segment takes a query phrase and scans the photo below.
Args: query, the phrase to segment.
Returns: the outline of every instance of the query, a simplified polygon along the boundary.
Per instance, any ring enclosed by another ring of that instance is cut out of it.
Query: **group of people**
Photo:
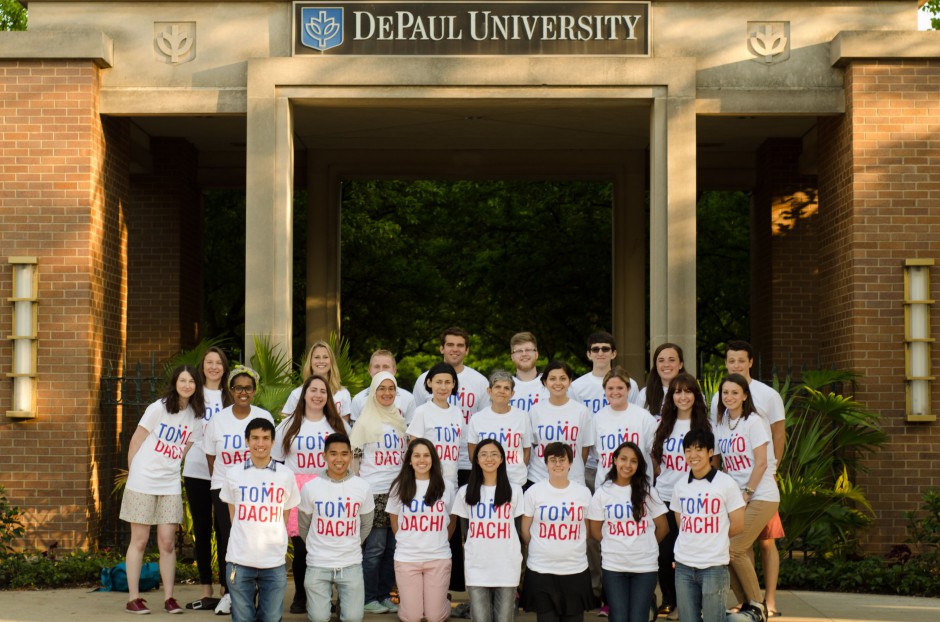
[[[191,512],[202,596],[185,607],[232,614],[236,621],[280,620],[284,604],[288,539],[293,545],[294,613],[306,613],[310,622],[327,622],[337,608],[342,622],[357,622],[366,613],[395,613],[404,622],[442,622],[452,614],[449,591],[468,591],[470,618],[487,622],[511,622],[519,606],[536,613],[539,622],[574,622],[594,608],[618,622],[646,622],[657,609],[656,585],[663,596],[657,613],[684,622],[762,622],[775,614],[776,538],[782,537],[775,472],[785,438],[783,402],[774,390],[749,376],[754,353],[747,342],[729,342],[726,357],[728,372],[709,408],[696,379],[684,371],[682,348],[670,342],[655,348],[650,375],[642,390],[622,368],[613,366],[617,346],[610,333],[594,333],[586,342],[592,370],[578,379],[565,361],[552,361],[539,371],[537,338],[527,331],[513,336],[509,346],[516,374],[498,370],[486,377],[463,363],[469,351],[469,334],[452,327],[440,336],[442,360],[420,376],[412,393],[397,385],[394,354],[378,349],[369,360],[370,387],[353,397],[342,385],[334,353],[325,341],[313,344],[303,370],[304,382],[288,397],[280,421],[251,403],[260,379],[250,367],[230,366],[222,350],[210,348],[197,366],[175,369],[168,392],[146,410],[130,443],[128,479],[120,516],[132,526],[127,558],[130,613],[150,613],[136,582],[152,524],[156,525],[166,612],[184,611],[173,597],[174,537],[182,515],[180,463]],[[222,598],[213,598],[211,535],[215,532]],[[754,566],[753,542],[760,541],[767,592],[763,597]],[[727,610],[729,586],[739,605]]]

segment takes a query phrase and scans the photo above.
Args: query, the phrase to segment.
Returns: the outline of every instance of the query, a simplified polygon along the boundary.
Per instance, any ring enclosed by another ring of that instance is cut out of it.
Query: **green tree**
[[[935,30],[940,30],[940,0],[927,0],[921,9],[931,15],[931,27]]]
[[[15,0],[0,0],[0,31],[23,31],[27,30],[27,12],[20,3]]]

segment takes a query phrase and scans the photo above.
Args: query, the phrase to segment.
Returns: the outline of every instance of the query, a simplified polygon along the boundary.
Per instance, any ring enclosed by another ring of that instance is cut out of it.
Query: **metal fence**
[[[108,466],[109,472],[103,474],[106,484],[106,497],[104,501],[100,538],[102,544],[123,547],[129,542],[129,525],[119,519],[121,493],[115,491],[115,486],[120,483],[122,470],[126,469],[129,443],[146,408],[159,397],[165,380],[162,370],[158,366],[155,360],[151,360],[149,366],[138,362],[130,368],[126,364],[122,367],[123,373],[118,373],[114,366],[101,376],[99,396],[100,413],[109,438],[115,438],[118,427],[121,431],[116,445],[112,450]]]

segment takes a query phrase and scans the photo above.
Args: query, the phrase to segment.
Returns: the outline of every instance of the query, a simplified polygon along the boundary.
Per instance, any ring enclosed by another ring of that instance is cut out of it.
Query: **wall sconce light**
[[[934,259],[906,259],[904,266],[904,297],[906,401],[907,422],[936,421],[936,415],[931,413],[931,397],[930,382],[935,379],[931,374],[931,349],[930,312],[934,302],[930,297],[930,267],[934,265]]]
[[[5,412],[8,418],[27,419],[36,418],[38,323],[38,298],[37,257],[9,257],[8,261],[13,267],[13,296],[7,300],[13,304],[13,331],[9,338],[13,341],[13,358],[12,373],[7,374],[13,381],[13,410]]]

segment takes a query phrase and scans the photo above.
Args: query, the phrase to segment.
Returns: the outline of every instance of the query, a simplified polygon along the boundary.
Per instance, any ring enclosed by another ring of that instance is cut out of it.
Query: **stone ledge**
[[[113,66],[113,40],[101,31],[78,31],[74,32],[46,31],[0,32],[0,60],[66,60],[89,59],[101,68],[109,68]]]
[[[832,40],[830,48],[831,65],[843,67],[853,60],[862,60],[931,59],[940,59],[940,31],[842,31]]]

